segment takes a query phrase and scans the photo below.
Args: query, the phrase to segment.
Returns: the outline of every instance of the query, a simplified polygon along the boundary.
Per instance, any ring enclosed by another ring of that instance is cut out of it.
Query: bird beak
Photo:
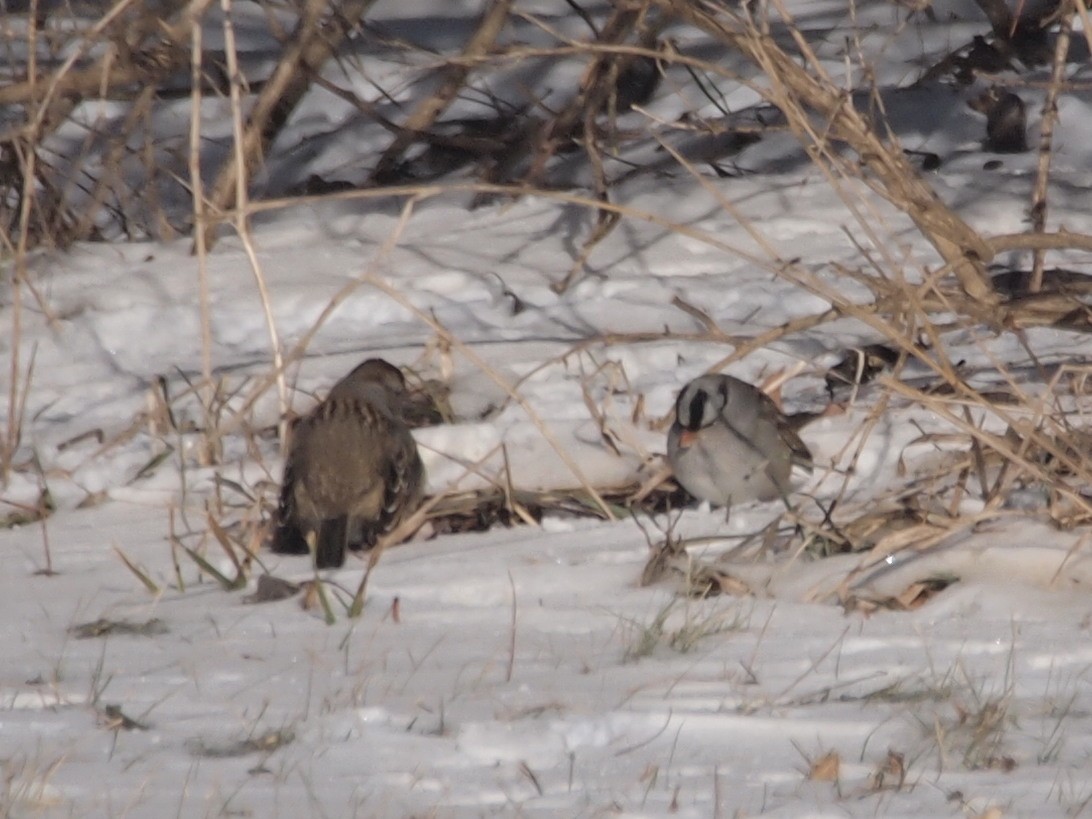
[[[696,432],[685,428],[680,434],[678,440],[678,445],[682,448],[688,448],[692,446],[697,436]]]

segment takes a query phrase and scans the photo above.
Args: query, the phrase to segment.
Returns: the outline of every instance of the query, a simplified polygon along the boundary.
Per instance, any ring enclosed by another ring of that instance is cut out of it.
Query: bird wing
[[[754,390],[754,404],[746,408],[737,406],[731,414],[725,413],[722,417],[723,422],[732,430],[745,446],[770,463],[778,459],[786,447],[789,451],[789,456],[792,461],[809,466],[812,459],[811,452],[793,429],[771,398],[760,391]]]

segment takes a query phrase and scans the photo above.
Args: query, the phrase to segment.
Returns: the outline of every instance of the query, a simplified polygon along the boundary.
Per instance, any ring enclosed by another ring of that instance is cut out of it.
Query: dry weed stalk
[[[458,490],[458,485],[470,475],[479,473],[483,464],[490,460],[499,448],[497,446],[476,463],[468,466],[464,471],[445,492],[439,493],[427,499],[422,505],[390,531],[380,538],[369,553],[366,568],[348,609],[349,617],[359,617],[366,601],[368,584],[371,576],[387,548],[404,540],[422,527],[427,520],[430,512],[447,497]]]
[[[260,164],[267,150],[311,85],[314,77],[376,0],[346,0],[334,14],[328,14],[328,0],[305,0],[295,29],[273,73],[265,83],[249,113],[245,127],[236,127],[233,157],[221,170],[210,191],[209,209],[213,218],[227,213],[233,201],[237,206],[246,200],[245,184]],[[229,25],[232,0],[222,0],[225,13],[225,26]],[[214,223],[210,221],[206,229],[206,243],[212,245]],[[233,90],[241,78],[237,65],[231,76]],[[233,110],[239,115],[233,91]],[[234,47],[228,47],[230,60]]]
[[[591,484],[580,467],[530,404],[501,374],[468,345],[457,338],[433,316],[417,307],[403,294],[382,280],[372,272],[366,271],[360,275],[360,279],[388,296],[428,326],[452,348],[458,351],[485,374],[525,411],[527,416],[554,450],[573,476],[604,513],[609,520],[615,520],[615,515],[600,494]]]
[[[371,275],[370,270],[381,266],[399,242],[413,212],[413,199],[403,209],[399,221],[380,247],[365,273],[342,286],[327,302],[313,323],[290,350],[282,356],[280,366],[256,381],[233,415],[216,428],[217,438],[233,434],[243,425],[257,402],[263,397],[270,387],[282,380],[287,367],[303,358],[313,338],[338,307],[359,289],[365,277]],[[282,419],[280,440],[285,443],[284,427],[287,421]],[[255,208],[251,207],[238,213],[254,212]],[[271,314],[267,313],[267,321]]]
[[[0,102],[26,107],[25,121],[0,135],[0,145],[13,154],[22,177],[17,194],[24,204],[33,200],[32,219],[20,224],[33,227],[34,241],[62,246],[97,234],[104,213],[127,234],[134,232],[131,222],[136,220],[139,234],[169,235],[174,231],[156,204],[157,146],[152,144],[145,124],[152,118],[155,93],[171,73],[186,66],[186,50],[180,47],[211,0],[196,0],[188,5],[176,0],[157,6],[153,12],[130,0],[119,0],[91,25],[84,27],[77,11],[68,22],[63,61],[44,74],[37,62],[39,21],[29,16],[26,79],[0,87]],[[46,143],[85,100],[117,98],[133,99],[119,126],[106,129],[96,122],[88,128],[81,150],[74,155],[57,155],[52,166],[45,157],[50,149]],[[122,168],[131,141],[144,125],[144,185],[131,186]],[[81,195],[83,173],[91,178],[90,189]]]
[[[913,220],[925,238],[932,243],[967,295],[987,303],[997,301],[984,266],[994,255],[986,242],[941,201],[910,164],[900,149],[882,140],[865,117],[854,108],[850,99],[827,73],[779,0],[771,4],[783,18],[803,65],[778,46],[765,27],[751,18],[708,3],[692,3],[681,0],[658,0],[666,11],[688,21],[725,46],[748,56],[771,83],[762,94],[783,112],[815,164],[865,182]],[[831,148],[834,140],[849,146],[872,175],[864,177]]]
[[[460,59],[447,61],[437,84],[437,88],[431,95],[420,102],[404,121],[398,133],[380,157],[372,173],[372,180],[381,180],[389,176],[404,153],[417,138],[420,133],[426,132],[455,100],[467,81],[472,65],[488,55],[493,48],[508,19],[512,5],[511,0],[491,0],[476,29],[467,42]]]
[[[1030,304],[1009,301],[998,311],[999,298],[983,267],[1000,250],[1035,249],[1037,266],[1029,291],[1035,295],[1041,285],[1042,256],[1045,249],[1092,246],[1090,237],[1063,231],[1044,233],[1041,221],[1035,231],[1017,236],[981,237],[944,206],[908,162],[892,133],[882,138],[865,115],[858,113],[844,90],[829,76],[781,3],[774,4],[796,49],[794,57],[776,45],[765,22],[709,4],[685,4],[662,1],[661,6],[672,10],[728,47],[738,49],[751,58],[770,82],[765,86],[752,86],[782,111],[814,162],[824,172],[881,254],[886,244],[870,227],[875,220],[861,217],[858,208],[869,203],[849,192],[842,181],[861,180],[910,217],[947,263],[932,277],[939,283],[939,274],[954,272],[963,293],[948,294],[946,307],[994,327],[1062,322],[1081,305],[1052,293],[1048,300],[1036,300],[1034,316]],[[1064,29],[1056,43],[1054,73],[1044,110],[1047,120],[1056,116],[1056,98],[1063,86],[1067,39]],[[1046,122],[1033,210],[1037,215],[1046,208],[1046,184],[1049,174],[1051,121]],[[848,161],[835,148],[835,144],[852,148],[861,165]],[[727,71],[706,65],[705,70],[727,77]],[[882,101],[874,93],[873,101],[882,110]]]
[[[328,19],[326,4],[310,0],[303,6],[290,43],[247,115],[228,0],[222,0],[235,150],[206,197],[200,174],[200,116],[203,76],[200,19],[211,0],[171,4],[168,22],[152,26],[144,15],[136,36],[119,27],[135,4],[121,0],[96,22],[58,70],[39,78],[32,47],[27,83],[0,89],[0,101],[28,101],[35,106],[20,143],[22,182],[18,234],[8,241],[14,256],[12,355],[8,419],[0,460],[4,475],[12,466],[32,369],[21,367],[20,319],[27,255],[42,211],[53,205],[35,198],[44,170],[38,151],[41,140],[65,118],[67,101],[143,77],[150,86],[134,103],[122,126],[127,135],[149,113],[149,89],[177,64],[177,48],[188,41],[191,78],[190,182],[202,307],[202,387],[210,452],[219,439],[243,426],[255,401],[276,382],[283,412],[288,409],[284,369],[296,361],[332,310],[364,283],[380,289],[431,326],[443,343],[467,356],[518,401],[608,518],[612,510],[517,391],[447,330],[372,272],[397,244],[418,201],[468,192],[508,196],[536,195],[596,213],[596,226],[558,290],[568,286],[602,237],[624,218],[655,224],[761,266],[829,300],[831,309],[745,339],[724,333],[709,316],[681,301],[677,306],[696,319],[702,331],[692,338],[734,345],[725,364],[786,335],[843,317],[856,318],[899,349],[902,362],[912,357],[924,362],[952,393],[945,397],[907,386],[894,376],[882,382],[890,394],[932,409],[973,440],[971,471],[977,476],[990,511],[1019,477],[1042,481],[1066,497],[1082,520],[1092,516],[1088,501],[1058,478],[1058,466],[1083,477],[1088,467],[1064,444],[1071,432],[1063,419],[1027,394],[1014,375],[998,369],[1024,410],[1015,410],[974,390],[945,352],[944,331],[932,316],[954,312],[957,327],[979,323],[1003,331],[1047,324],[1088,325],[1087,308],[1069,293],[1041,293],[1045,250],[1064,247],[1092,248],[1092,237],[1064,232],[1044,233],[1053,125],[1073,11],[1064,14],[1046,106],[1035,200],[1036,234],[981,237],[944,205],[910,165],[894,139],[854,108],[851,96],[831,78],[782,3],[773,1],[792,46],[778,46],[767,22],[714,3],[661,0],[617,5],[587,43],[556,37],[565,47],[538,50],[516,46],[501,54],[491,53],[512,12],[509,0],[492,1],[461,53],[441,60],[438,90],[419,101],[403,124],[381,123],[394,134],[374,173],[393,168],[411,144],[432,127],[466,85],[471,71],[534,54],[589,57],[581,92],[537,131],[526,181],[537,183],[561,139],[582,142],[595,179],[591,195],[486,183],[409,185],[287,200],[250,201],[248,186],[253,171],[307,89],[319,80],[317,72],[371,6],[371,0],[351,0]],[[749,83],[781,110],[813,160],[831,182],[882,259],[868,261],[880,275],[840,271],[871,289],[872,304],[853,304],[798,265],[786,262],[751,220],[663,139],[660,144],[747,232],[766,256],[760,259],[701,230],[610,201],[597,118],[609,100],[622,60],[650,57],[735,81],[741,80],[716,63],[650,47],[659,24],[646,24],[654,5],[666,20],[684,19],[727,48],[746,55],[765,77],[765,84]],[[336,294],[301,342],[284,357],[248,219],[254,214],[319,201],[378,199],[405,198],[401,221],[368,270]],[[274,368],[268,379],[257,383],[234,417],[213,423],[214,385],[206,255],[216,224],[232,219],[254,273],[270,337]],[[859,191],[869,185],[913,221],[944,262],[913,286],[886,249],[875,204]],[[1034,248],[1035,266],[1028,294],[1002,300],[984,266],[997,251]],[[164,36],[168,46],[161,64],[149,68],[103,58],[82,69],[76,63],[104,38],[133,51],[151,42],[153,32]],[[118,142],[106,154],[111,173],[96,180],[89,205],[76,224],[87,227],[120,171]],[[924,529],[877,545],[875,555],[932,542],[936,530]],[[1007,426],[1011,434],[991,433],[969,415],[967,406],[980,407]],[[659,333],[580,340],[571,352],[597,344],[660,338]],[[611,441],[603,413],[589,401],[589,411]],[[1001,474],[987,487],[994,456],[1002,458]],[[953,530],[964,525],[952,501]],[[959,288],[944,286],[947,274],[954,274]],[[867,429],[858,437],[857,456],[863,450]],[[839,152],[850,147],[860,165]],[[1040,460],[1044,453],[1056,465],[1047,469]],[[636,36],[642,47],[624,44]]]
[[[1069,50],[1074,11],[1071,7],[1063,12],[1055,47],[1051,79],[1042,108],[1037,178],[1032,198],[1031,213],[1034,233],[1045,232],[1047,205],[1047,196],[1053,150],[1053,134],[1058,115],[1058,98],[1065,80],[1066,62]],[[1038,293],[1042,287],[1046,251],[1039,249],[1034,252],[1032,272],[1029,287],[1030,293]],[[1084,5],[1074,2],[1073,7]]]
[[[193,211],[194,237],[194,252],[197,269],[198,287],[199,321],[201,332],[201,372],[203,385],[211,385],[213,376],[212,347],[212,323],[206,236],[207,224],[207,209],[201,170],[201,108],[203,96],[201,85],[202,65],[202,30],[199,20],[193,20],[191,32],[191,94],[188,160],[189,181]]]
[[[236,206],[234,225],[246,253],[259,295],[266,324],[274,366],[275,378],[282,418],[286,415],[288,408],[282,351],[269,293],[250,229],[247,213],[249,170],[246,153],[242,108],[241,74],[239,69],[234,30],[231,20],[231,0],[223,0],[225,47],[230,80],[230,93],[234,142],[234,184],[230,191],[234,193]],[[214,188],[211,209],[216,212],[218,203],[217,196],[224,194]],[[212,329],[205,327],[202,335],[209,336]],[[204,249],[208,236],[200,245]],[[203,319],[209,318],[206,312]]]

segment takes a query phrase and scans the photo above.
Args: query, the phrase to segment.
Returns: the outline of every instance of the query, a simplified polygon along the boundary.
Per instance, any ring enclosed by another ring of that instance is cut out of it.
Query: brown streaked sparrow
[[[373,546],[379,536],[391,530],[420,504],[424,483],[424,469],[413,437],[400,415],[407,389],[402,371],[381,359],[368,359],[335,384],[324,401],[293,425],[271,547],[278,553],[304,554],[310,551],[309,540],[313,540],[316,568],[341,567],[347,549],[358,550]]]

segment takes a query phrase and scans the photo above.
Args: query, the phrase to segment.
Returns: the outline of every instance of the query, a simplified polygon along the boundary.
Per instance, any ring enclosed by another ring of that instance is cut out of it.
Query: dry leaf
[[[921,581],[912,584],[901,593],[895,596],[892,601],[905,610],[913,610],[919,608],[939,591],[936,585],[928,581]]]
[[[713,581],[719,589],[720,593],[732,596],[753,596],[753,591],[748,584],[736,577],[722,571],[713,570],[709,572],[709,579]]]
[[[316,607],[319,603],[319,595],[317,583],[313,581],[306,581],[300,585],[303,592],[300,598],[300,606],[305,611],[310,611]]]
[[[868,616],[880,608],[897,611],[909,611],[919,608],[929,601],[941,591],[959,580],[959,578],[947,576],[945,577],[933,577],[914,582],[898,594],[887,597],[864,597],[853,595],[847,596],[842,602],[843,607],[847,613],[853,611]]]
[[[293,596],[299,591],[301,585],[268,574],[258,576],[256,589],[254,593],[245,597],[244,602],[253,604],[277,601]]]
[[[838,780],[840,771],[840,755],[835,751],[830,751],[812,763],[808,775],[808,779],[812,781],[820,781],[835,782]]]
[[[842,601],[842,606],[845,613],[859,613],[866,617],[876,612],[881,606],[875,601],[854,595],[849,595]]]
[[[885,788],[900,790],[904,784],[906,775],[905,766],[905,758],[903,753],[889,749],[885,760],[872,774],[870,785],[870,790],[879,790]]]

